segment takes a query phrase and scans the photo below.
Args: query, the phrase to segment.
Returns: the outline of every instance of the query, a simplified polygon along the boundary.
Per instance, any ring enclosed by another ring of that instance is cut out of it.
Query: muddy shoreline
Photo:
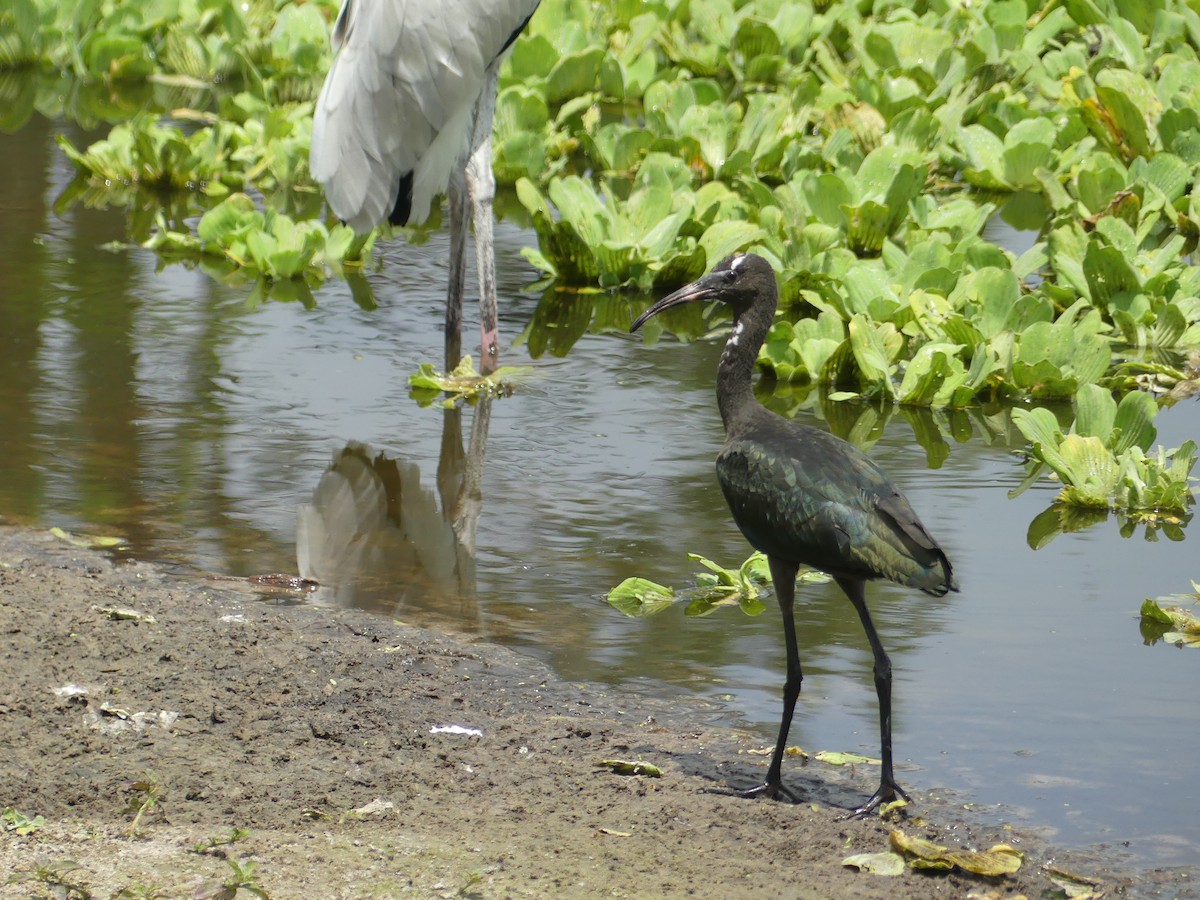
[[[808,799],[799,806],[713,794],[728,784],[753,784],[767,764],[753,738],[699,717],[691,727],[674,704],[561,681],[542,664],[505,648],[409,627],[369,613],[265,602],[227,582],[81,550],[39,530],[0,528],[0,637],[6,673],[0,693],[0,805],[44,821],[27,832],[0,830],[0,897],[81,896],[215,896],[239,879],[276,897],[474,896],[479,897],[1035,897],[1054,887],[1042,868],[1047,861],[1099,880],[1106,896],[1195,896],[1196,871],[1138,869],[1116,855],[1060,852],[1033,837],[929,795],[915,794],[911,816],[902,822],[843,820],[844,811],[871,792],[873,772],[789,765],[788,783]],[[980,848],[1007,842],[1027,853],[1019,873],[1001,878],[915,872],[887,878],[842,866],[849,854],[884,851],[894,827],[947,845]],[[610,758],[647,761],[662,768],[662,778],[613,775],[594,764]],[[52,894],[55,879],[78,892]],[[433,732],[444,725],[482,733]]]

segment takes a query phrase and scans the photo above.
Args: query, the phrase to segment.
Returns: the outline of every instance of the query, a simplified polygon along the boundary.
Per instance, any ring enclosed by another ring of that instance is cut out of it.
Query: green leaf
[[[694,553],[687,553],[688,559],[698,562],[716,576],[716,583],[727,586],[735,586],[737,583],[736,575],[713,561]]]
[[[558,104],[569,98],[573,98],[588,94],[596,88],[600,64],[605,51],[597,46],[589,49],[563,56],[554,67],[547,78],[546,99],[550,104]]]
[[[1147,642],[1154,642],[1160,639],[1166,643],[1182,647],[1200,648],[1200,618],[1196,616],[1195,595],[1172,595],[1156,599],[1146,599],[1141,606],[1141,631]],[[1190,608],[1178,605],[1162,606],[1159,601],[1172,601],[1190,602]]]
[[[715,612],[722,607],[737,605],[740,601],[737,593],[724,588],[696,596],[685,608],[685,617],[705,617]]]
[[[969,125],[959,131],[957,142],[967,155],[968,165],[963,174],[968,181],[982,187],[996,189],[1007,189],[1012,187],[1003,180],[1004,167],[1004,144],[993,132],[981,125]]]
[[[1109,68],[1101,72],[1097,79],[1096,94],[1108,113],[1109,126],[1127,153],[1138,156],[1149,157],[1155,152],[1149,138],[1146,115],[1156,115],[1161,108],[1153,89],[1142,76],[1134,72]]]
[[[1026,142],[1005,147],[1003,154],[1002,178],[1006,185],[1015,189],[1032,187],[1038,185],[1037,170],[1052,166],[1053,148],[1048,144]]]
[[[772,583],[768,559],[764,553],[756,551],[741,565],[739,572],[743,582],[749,581],[764,584]]]
[[[261,228],[263,220],[261,215],[256,209],[253,201],[245,194],[237,193],[231,195],[203,215],[197,226],[197,234],[202,241],[213,244],[216,248],[227,248],[237,235],[244,234],[249,227]]]
[[[1039,407],[1033,409],[1015,408],[1012,412],[1013,422],[1025,437],[1032,445],[1032,452],[1034,456],[1044,462],[1062,478],[1068,474],[1068,466],[1056,450],[1063,439],[1057,420],[1050,410]]]
[[[820,751],[812,755],[814,760],[830,765],[836,766],[861,764],[876,765],[881,765],[880,759],[847,752],[835,751]]]
[[[1149,394],[1141,391],[1132,391],[1124,397],[1117,406],[1113,420],[1113,427],[1119,431],[1119,436],[1112,446],[1113,452],[1120,456],[1133,447],[1137,447],[1144,451],[1149,449],[1157,434],[1156,429],[1153,423],[1157,413],[1157,404]]]
[[[730,254],[747,248],[754,243],[765,238],[765,233],[759,226],[747,221],[730,220],[717,222],[707,228],[699,240],[699,246],[704,249],[709,268]]]
[[[1171,616],[1161,609],[1157,601],[1153,599],[1148,598],[1143,601],[1140,613],[1142,619],[1152,623],[1162,625],[1168,628],[1174,627],[1174,621]]]
[[[1091,298],[1094,303],[1106,307],[1113,303],[1122,293],[1136,293],[1141,287],[1140,282],[1124,253],[1114,247],[1104,247],[1095,241],[1090,241],[1083,262],[1083,272],[1088,284]]]
[[[743,593],[739,595],[738,601],[742,612],[746,615],[753,617],[759,616],[766,610],[766,606],[761,600],[756,597]]]
[[[623,614],[630,617],[647,617],[658,613],[675,603],[675,592],[670,588],[639,577],[632,577],[626,579],[610,591],[606,598],[608,603]]]
[[[1097,437],[1107,444],[1111,438],[1117,406],[1109,391],[1094,384],[1081,386],[1075,397],[1076,422],[1075,429],[1079,434]]]
[[[956,349],[953,345],[931,343],[922,347],[909,364],[897,393],[897,399],[901,404],[926,407],[933,405],[935,399],[944,393],[949,393],[966,381],[966,373],[960,360],[950,354]]]
[[[890,397],[895,391],[890,374],[891,366],[882,338],[874,326],[863,315],[855,315],[849,322],[850,343],[856,363],[866,382],[875,387],[884,389]]]
[[[1063,479],[1067,484],[1063,497],[1076,505],[1107,508],[1110,497],[1115,491],[1119,469],[1116,458],[1100,438],[1073,433],[1066,436],[1057,450],[1065,464],[1065,475]]]
[[[34,833],[45,825],[45,819],[40,815],[30,818],[11,807],[5,807],[0,818],[4,822],[3,831],[10,831],[19,836],[24,836]]]

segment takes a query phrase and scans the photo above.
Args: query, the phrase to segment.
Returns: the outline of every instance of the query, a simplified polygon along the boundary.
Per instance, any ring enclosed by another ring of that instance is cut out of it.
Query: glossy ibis
[[[494,181],[491,160],[491,138],[501,58],[535,12],[540,0],[344,0],[331,37],[336,54],[314,111],[310,168],[335,214],[361,234],[388,218],[394,224],[419,224],[427,218],[433,198],[448,193],[451,240],[450,270],[446,315],[446,369],[456,366],[461,354],[462,307],[465,284],[468,205],[474,225],[481,309],[481,371],[495,369],[499,353],[493,232]]]
[[[688,302],[718,300],[732,307],[733,326],[718,367],[717,398],[727,437],[716,464],[719,483],[738,527],[752,546],[766,554],[782,614],[787,656],[787,672],[780,729],[765,783],[742,794],[798,799],[781,781],[781,763],[802,679],[794,618],[795,579],[802,564],[831,574],[856,609],[872,649],[880,719],[882,772],[878,789],[854,814],[862,815],[905,794],[894,779],[891,740],[891,667],[866,605],[865,581],[883,577],[939,596],[957,588],[948,558],[883,471],[858,448],[834,435],[778,416],[761,405],[751,391],[755,360],[774,318],[778,293],[774,270],[764,258],[750,254],[735,254],[721,261],[710,273],[656,303],[631,325],[636,332],[647,319],[669,308]]]

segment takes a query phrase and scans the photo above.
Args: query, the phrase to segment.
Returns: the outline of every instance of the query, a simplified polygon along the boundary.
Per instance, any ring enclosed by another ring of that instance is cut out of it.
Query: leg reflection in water
[[[352,606],[399,617],[414,624],[449,620],[457,630],[474,628],[478,621],[475,568],[476,532],[482,505],[482,476],[492,398],[481,398],[474,407],[469,446],[463,447],[462,409],[446,410],[437,476],[437,492],[421,487],[419,467],[415,463],[372,454],[368,446],[353,441],[336,454],[314,491],[312,502],[299,505],[297,513],[297,559],[300,575],[320,583],[309,600],[333,606]]]

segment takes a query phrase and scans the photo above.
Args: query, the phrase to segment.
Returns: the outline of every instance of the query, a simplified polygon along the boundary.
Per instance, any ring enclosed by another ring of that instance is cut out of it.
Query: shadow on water
[[[535,374],[511,397],[455,412],[418,409],[408,398],[408,377],[420,363],[441,359],[448,244],[436,233],[421,247],[386,241],[363,285],[331,280],[314,293],[315,306],[274,302],[247,307],[248,289],[129,247],[130,216],[120,209],[52,208],[73,174],[53,143],[56,130],[81,145],[102,135],[31,114],[18,135],[0,134],[6,177],[0,184],[0,515],[6,520],[122,535],[133,555],[236,576],[289,570],[297,563],[324,584],[319,602],[366,607],[410,622],[469,631],[537,655],[566,676],[717,706],[770,743],[778,720],[783,654],[774,608],[754,620],[734,613],[686,620],[674,609],[652,620],[626,620],[603,602],[607,589],[636,574],[683,589],[695,578],[689,551],[735,566],[750,552],[731,522],[712,470],[723,436],[712,393],[722,326],[695,307],[670,321],[671,332],[694,342],[629,339],[630,306],[647,298],[528,292],[534,274],[519,258],[532,234],[503,222],[497,233],[502,328],[505,364],[535,363]],[[894,665],[899,778],[914,789],[946,787],[1046,827],[1063,843],[1131,841],[1130,852],[1157,865],[1192,861],[1200,851],[1195,815],[1200,769],[1186,700],[1197,662],[1194,652],[1143,644],[1136,616],[1143,598],[1184,590],[1200,573],[1186,542],[1127,540],[1112,520],[1031,547],[1029,524],[1050,509],[1057,486],[1044,481],[1011,498],[1023,475],[1022,440],[1006,410],[918,411],[829,402],[818,394],[764,383],[757,388],[768,406],[869,447],[950,553],[964,592],[933,603],[891,584],[872,584],[869,599]],[[801,590],[801,653],[807,675],[792,739],[807,748],[875,752],[877,737],[870,657],[853,611],[833,586]],[[1200,432],[1200,403],[1183,400],[1158,418],[1159,440],[1170,448]]]

